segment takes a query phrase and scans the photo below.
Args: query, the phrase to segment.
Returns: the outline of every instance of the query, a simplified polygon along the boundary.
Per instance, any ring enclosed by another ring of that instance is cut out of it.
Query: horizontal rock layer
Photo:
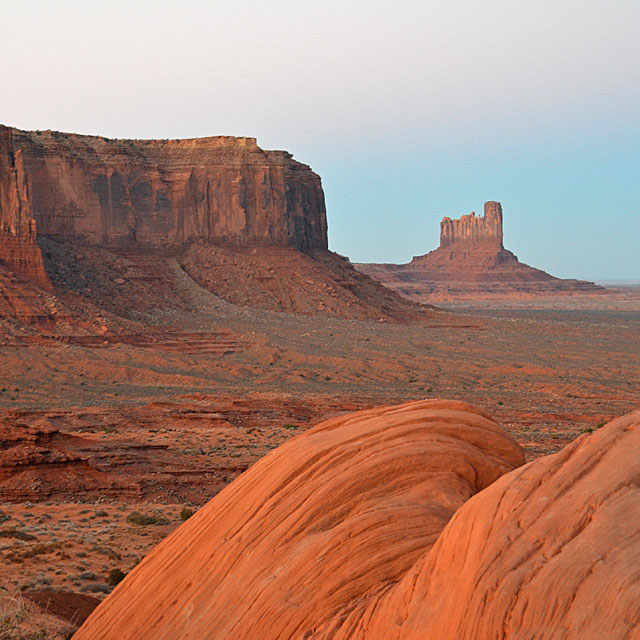
[[[6,136],[11,136],[14,150],[21,153],[30,191],[32,211],[40,234],[60,240],[74,240],[105,246],[123,246],[182,247],[195,240],[292,246],[303,250],[328,247],[324,197],[319,176],[284,151],[264,151],[258,147],[254,138],[219,137],[177,140],[118,140],[48,131],[29,132],[1,127],[5,137],[0,139],[0,151],[4,152]]]

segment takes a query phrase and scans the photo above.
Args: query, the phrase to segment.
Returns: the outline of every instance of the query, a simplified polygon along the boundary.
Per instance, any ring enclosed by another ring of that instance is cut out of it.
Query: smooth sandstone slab
[[[322,627],[339,627],[349,615],[390,590],[431,547],[454,512],[468,499],[523,462],[522,450],[498,425],[474,407],[460,402],[429,400],[353,413],[321,423],[269,454],[231,484],[150,553],[89,618],[76,635],[75,639],[245,639],[306,638]]]
[[[319,629],[313,638],[409,640],[431,638],[440,640],[513,639],[640,639],[640,426],[640,410],[613,421],[591,436],[583,436],[556,454],[536,460],[508,474],[467,502],[454,516],[435,544],[389,592],[356,610],[345,623]]]

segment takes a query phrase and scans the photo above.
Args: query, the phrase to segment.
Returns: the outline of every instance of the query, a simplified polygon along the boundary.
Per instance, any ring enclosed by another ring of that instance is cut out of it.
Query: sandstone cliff
[[[23,153],[15,147],[11,129],[0,126],[0,263],[11,271],[34,281],[43,288],[50,289],[51,285],[46,275],[40,250],[36,242],[36,224],[32,210],[27,177],[25,173]]]
[[[414,257],[409,264],[355,264],[357,269],[373,277],[389,288],[416,302],[440,302],[444,301],[496,299],[602,293],[604,289],[590,282],[557,278],[543,271],[520,262],[517,256],[503,247],[503,214],[500,202],[486,202],[484,208],[484,215],[480,218],[473,213],[457,219],[442,218],[440,246],[426,255]]]
[[[51,280],[60,296],[67,289],[89,298],[93,304],[129,318],[149,296],[148,283],[153,283],[153,299],[163,306],[176,298],[176,261],[199,284],[234,304],[277,310],[372,319],[403,319],[421,317],[423,311],[354,269],[349,262],[328,251],[324,196],[319,176],[284,151],[260,150],[254,138],[217,137],[179,140],[118,140],[49,131],[27,132],[0,126],[0,266],[6,267],[5,280],[18,273],[51,290]],[[0,316],[25,317],[24,293],[18,285],[0,287],[0,296],[8,300]],[[44,317],[35,302],[29,318]],[[136,264],[137,279],[130,278],[131,260]]]
[[[140,245],[160,248],[183,247],[194,240],[287,246],[303,249],[327,249],[327,231],[324,198],[319,176],[284,151],[264,151],[258,147],[254,138],[217,137],[179,140],[117,140],[49,131],[29,132],[2,127],[0,146],[4,152],[7,139],[12,139],[15,153],[20,153],[28,180],[33,214],[41,235],[64,241],[73,240],[96,245],[134,247]]]

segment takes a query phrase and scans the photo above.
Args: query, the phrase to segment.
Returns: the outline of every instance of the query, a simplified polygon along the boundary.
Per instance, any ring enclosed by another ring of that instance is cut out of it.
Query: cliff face
[[[51,286],[45,272],[41,253],[36,241],[36,223],[33,216],[29,194],[27,177],[25,173],[22,151],[14,148],[12,131],[0,125],[0,263],[8,269],[34,281],[42,287],[50,290]]]
[[[458,219],[452,219],[445,216],[441,222],[441,230],[440,247],[446,247],[455,244],[465,243],[482,244],[487,244],[503,248],[503,230],[502,226],[503,220],[501,203],[491,201],[484,204],[484,217],[476,217],[475,211]]]
[[[115,247],[146,246],[160,248],[172,247],[181,248],[195,240],[287,246],[303,249],[327,249],[327,230],[324,199],[320,178],[307,166],[293,160],[291,154],[283,151],[264,151],[258,147],[254,138],[217,137],[181,140],[111,140],[99,137],[51,132],[28,132],[3,128],[4,138],[12,136],[15,149],[21,153],[30,192],[32,209],[40,234],[60,241],[75,240],[90,244]]]

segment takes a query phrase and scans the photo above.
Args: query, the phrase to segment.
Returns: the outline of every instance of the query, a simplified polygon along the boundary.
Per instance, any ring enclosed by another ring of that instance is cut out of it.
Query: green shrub
[[[167,524],[168,520],[164,518],[154,515],[143,514],[137,511],[135,511],[127,515],[126,520],[131,523],[144,526],[149,525],[158,525]]]
[[[181,510],[180,515],[180,517],[183,522],[190,518],[194,513],[192,509],[185,507]]]
[[[113,568],[109,573],[107,580],[107,585],[114,586],[118,584],[125,578],[126,574],[119,568]]]

